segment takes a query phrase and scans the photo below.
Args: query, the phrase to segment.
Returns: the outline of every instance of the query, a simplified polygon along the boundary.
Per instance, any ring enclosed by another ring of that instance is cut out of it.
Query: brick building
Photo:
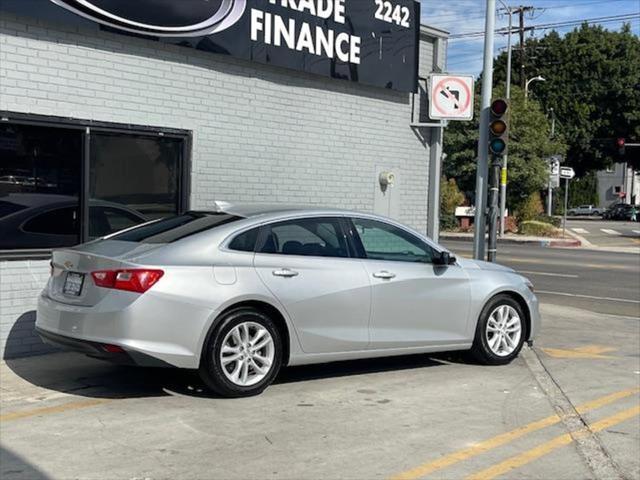
[[[75,244],[145,219],[159,218],[189,209],[210,209],[215,201],[310,204],[341,207],[390,215],[426,233],[433,203],[434,159],[439,159],[440,129],[411,126],[412,118],[419,118],[420,94],[362,84],[250,61],[130,35],[0,10],[0,207],[0,354],[7,357],[38,353],[47,349],[33,333],[35,300],[48,279],[50,248]],[[422,25],[419,29],[419,77],[442,69],[446,54],[446,33]],[[384,171],[396,173],[396,185],[385,192],[379,185],[379,174]],[[19,211],[32,212],[17,222],[2,222]]]

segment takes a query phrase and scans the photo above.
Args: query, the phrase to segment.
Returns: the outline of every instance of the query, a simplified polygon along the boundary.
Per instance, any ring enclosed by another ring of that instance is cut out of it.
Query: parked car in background
[[[71,246],[79,243],[78,198],[71,196],[34,193],[12,193],[0,196],[0,249],[13,249],[54,248],[63,245]],[[89,203],[89,234],[93,239],[148,221],[142,214],[121,204],[92,199]]]
[[[510,268],[491,263],[454,257],[449,251],[420,234],[396,222],[375,215],[338,210],[228,204],[212,212],[194,211],[132,228],[77,247],[54,250],[50,280],[39,298],[36,329],[45,341],[112,361],[200,370],[204,382],[217,393],[231,397],[259,394],[275,379],[281,366],[466,349],[482,364],[500,365],[509,363],[518,355],[525,341],[532,341],[539,329],[538,301],[528,280]]]
[[[630,206],[626,204],[619,203],[611,206],[603,213],[603,219],[610,220],[616,220],[621,218],[622,212],[626,209],[630,207]]]
[[[602,215],[606,209],[597,207],[593,205],[580,205],[582,206],[575,207],[568,210],[567,214],[571,216],[591,216]]]
[[[609,220],[616,220],[631,221],[633,216],[633,211],[634,206],[637,214],[636,216],[640,215],[640,205],[621,204],[617,204],[612,206],[603,214],[603,218]]]

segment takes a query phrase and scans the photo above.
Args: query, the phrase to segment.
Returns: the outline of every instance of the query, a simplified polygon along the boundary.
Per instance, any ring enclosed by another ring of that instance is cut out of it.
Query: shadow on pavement
[[[24,479],[33,480],[47,480],[50,478],[18,455],[0,446],[0,477],[4,480]]]
[[[217,397],[206,388],[195,371],[166,368],[150,368],[117,366],[79,354],[68,352],[18,359],[6,359],[7,366],[16,375],[33,386],[83,397],[113,399],[154,397],[177,395],[211,398]],[[430,356],[424,355],[417,355],[339,362],[324,364],[284,368],[274,383],[282,384],[393,371],[436,367],[450,362],[457,363],[465,363],[464,357],[455,352]]]
[[[59,350],[42,342],[38,335],[35,332],[36,311],[29,311],[24,313],[13,323],[6,339],[3,354],[4,359],[23,357],[27,355],[41,354],[54,352]]]

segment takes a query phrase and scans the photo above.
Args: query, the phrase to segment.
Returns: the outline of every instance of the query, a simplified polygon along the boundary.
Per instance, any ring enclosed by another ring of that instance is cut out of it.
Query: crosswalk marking
[[[582,228],[574,228],[570,229],[572,230],[576,233],[581,234],[587,234],[589,233],[586,229]]]
[[[621,233],[615,230],[609,229],[600,229],[602,232],[611,235],[621,235]]]
[[[640,230],[632,230],[632,232],[636,234],[640,234]]]

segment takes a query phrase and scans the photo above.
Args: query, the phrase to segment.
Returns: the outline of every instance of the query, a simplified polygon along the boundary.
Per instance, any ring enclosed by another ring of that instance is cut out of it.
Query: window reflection
[[[23,125],[8,124],[0,126],[0,218],[0,249],[54,248],[79,244],[80,230],[78,215],[82,153],[82,134],[79,130]]]
[[[104,206],[111,206],[111,215],[119,215],[120,219],[111,218],[114,224],[126,223],[125,218],[139,217],[142,221],[156,219],[178,214],[179,205],[178,186],[180,165],[182,153],[182,140],[169,138],[99,133],[91,135],[90,178],[90,194],[92,201],[101,200]],[[93,215],[102,215],[103,210],[96,210],[92,215],[90,223],[90,237],[98,236],[103,232],[92,228],[99,223],[105,226],[105,220],[94,219]]]

